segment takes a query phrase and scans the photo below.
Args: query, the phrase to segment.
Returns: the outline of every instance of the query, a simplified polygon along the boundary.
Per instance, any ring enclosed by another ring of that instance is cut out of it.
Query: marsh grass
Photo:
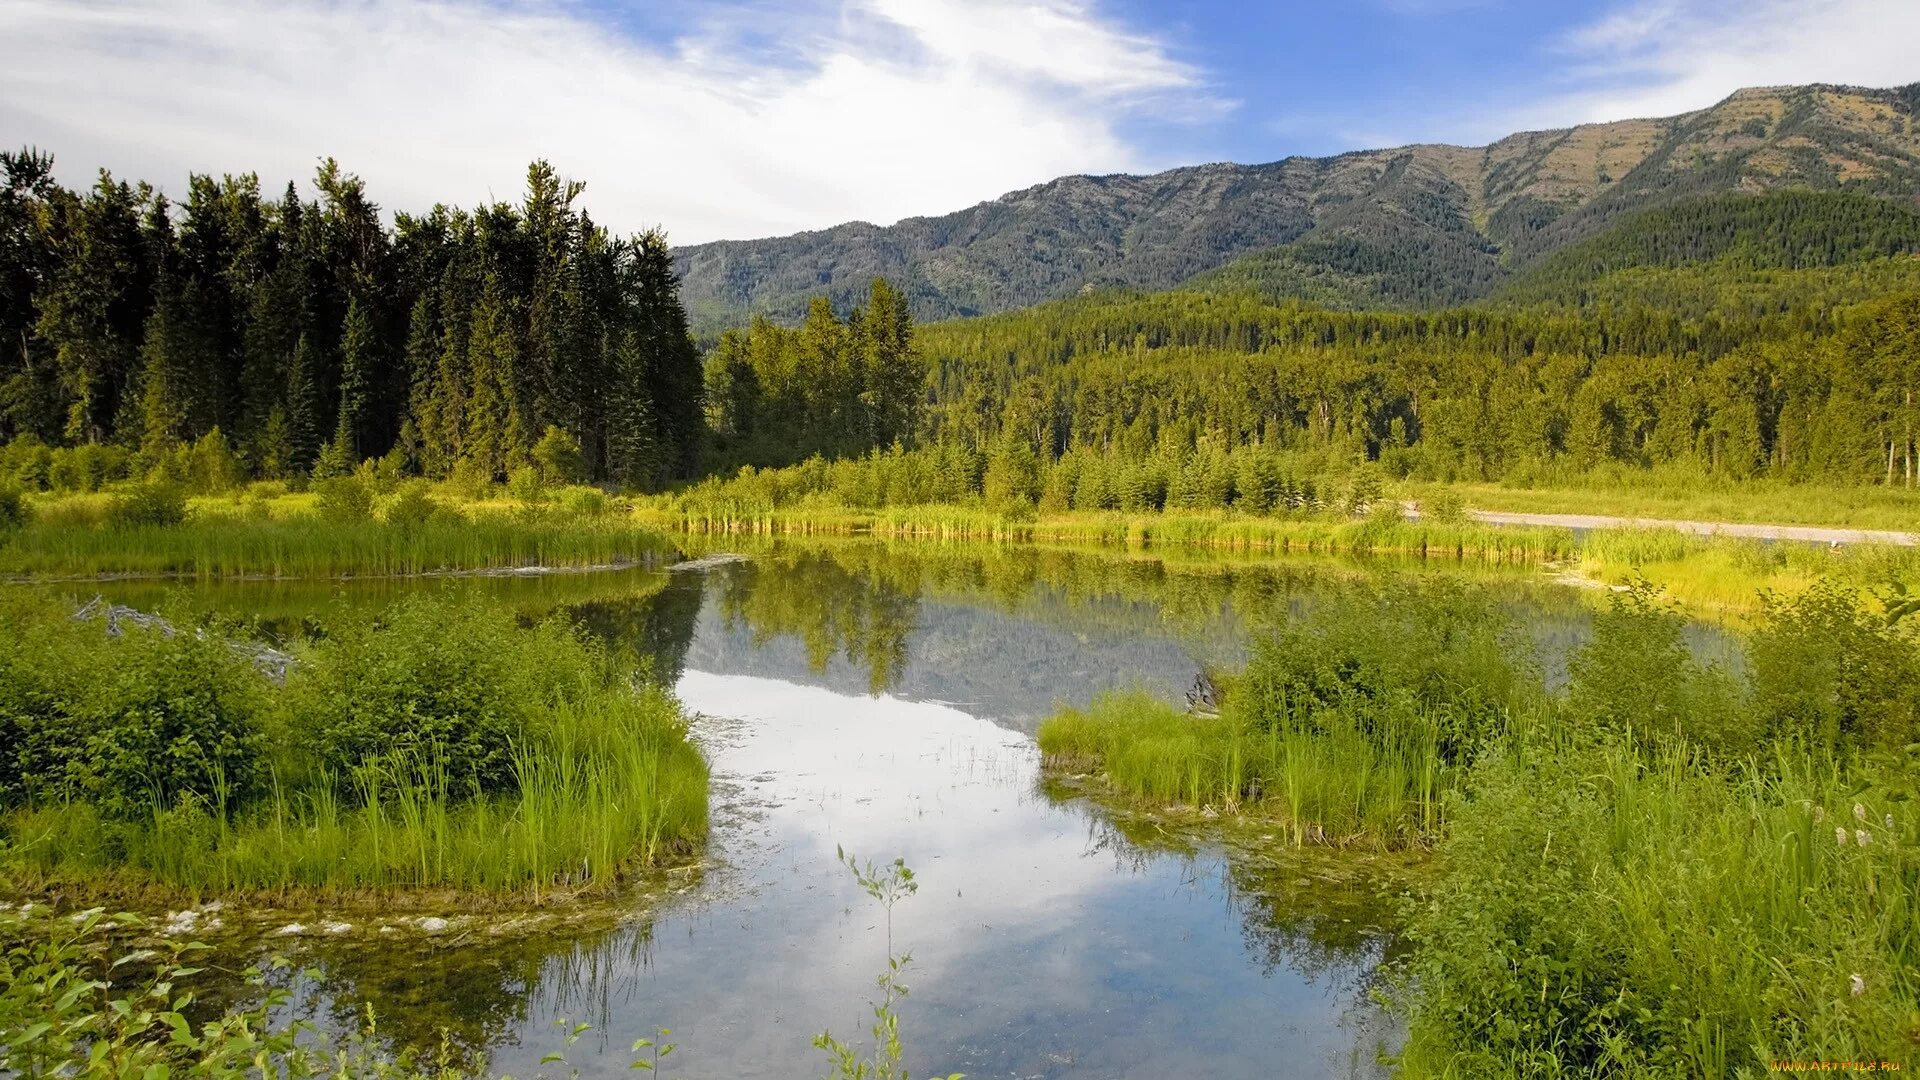
[[[138,628],[111,639],[95,624],[74,623],[55,600],[16,596],[8,602],[9,641],[22,647],[0,663],[0,737],[13,780],[0,786],[0,868],[12,888],[28,892],[130,897],[143,895],[472,893],[483,902],[610,889],[631,871],[695,854],[705,838],[707,766],[689,740],[677,702],[662,688],[632,685],[607,653],[562,623],[521,626],[511,611],[437,596],[410,596],[376,614],[340,611],[319,639],[293,645],[299,661],[281,687],[231,657],[218,625],[171,637]],[[140,783],[156,758],[168,763],[165,785]]]
[[[1863,604],[1873,605],[1875,591],[1896,584],[1909,587],[1920,585],[1920,548],[1878,544],[1829,546],[1798,542],[1697,535],[1654,529],[1597,530],[1581,539],[1578,562],[1584,575],[1612,585],[1643,578],[1692,610],[1746,619],[1761,612],[1765,593],[1797,595],[1823,580],[1851,588]]]
[[[556,710],[551,730],[515,752],[513,792],[469,799],[452,776],[428,761],[375,764],[356,770],[345,793],[333,782],[294,787],[275,778],[270,795],[235,816],[198,803],[165,808],[133,822],[114,821],[84,802],[31,807],[8,816],[9,860],[17,885],[36,892],[74,886],[107,895],[137,895],[155,886],[188,894],[357,893],[447,889],[532,898],[610,889],[635,869],[697,852],[706,828],[706,767],[684,738],[675,704],[659,690],[649,690],[626,702],[606,698]]]
[[[871,535],[879,537],[1082,544],[1135,549],[1193,547],[1235,552],[1323,554],[1393,554],[1445,559],[1525,563],[1570,556],[1575,548],[1568,530],[1411,521],[1391,517],[1351,518],[1313,516],[1265,517],[1222,512],[1163,513],[1077,512],[1037,515],[1030,511],[1001,512],[984,507],[933,505],[866,510],[827,505],[748,510],[661,499],[640,506],[637,518],[664,530],[706,534],[815,535]]]
[[[567,520],[556,516],[479,514],[468,518],[441,518],[410,525],[393,525],[373,519],[343,522],[301,517],[257,520],[216,516],[190,519],[180,525],[125,528],[37,521],[0,546],[0,573],[32,576],[128,574],[222,577],[392,576],[449,571],[530,566],[559,567],[621,564],[640,561],[666,550],[663,537],[618,518]]]
[[[1041,725],[1037,740],[1051,772],[1093,772],[1107,791],[1138,803],[1224,813],[1241,812],[1274,817],[1292,842],[1401,847],[1430,842],[1440,821],[1442,800],[1455,772],[1439,757],[1437,728],[1415,724],[1385,737],[1365,733],[1356,724],[1330,722],[1319,732],[1253,727],[1238,717],[1196,717],[1139,692],[1101,696],[1086,710],[1064,710]]]
[[[1920,1031],[1920,843],[1909,775],[1851,768],[1818,750],[1782,744],[1751,757],[1713,766],[1678,745],[1654,752],[1620,741],[1599,745],[1558,739],[1507,747],[1484,764],[1453,814],[1439,882],[1410,911],[1411,958],[1396,980],[1411,1030],[1401,1067],[1407,1077],[1507,1077],[1567,1075],[1730,1077],[1762,1074],[1772,1060],[1908,1060]]]

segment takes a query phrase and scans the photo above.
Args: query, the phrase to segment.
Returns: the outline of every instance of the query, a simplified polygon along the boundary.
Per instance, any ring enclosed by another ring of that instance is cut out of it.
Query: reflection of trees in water
[[[673,574],[657,591],[636,592],[617,597],[595,599],[569,607],[569,616],[590,636],[604,643],[616,662],[647,672],[656,683],[670,687],[679,680],[694,633],[704,593],[704,579],[696,573]]]
[[[1356,989],[1374,985],[1382,962],[1399,947],[1394,934],[1399,896],[1406,887],[1403,858],[1386,859],[1366,852],[1294,847],[1232,832],[1175,824],[1141,814],[1108,813],[1095,807],[1073,788],[1043,781],[1042,792],[1054,804],[1081,807],[1087,819],[1087,854],[1108,853],[1117,867],[1137,874],[1159,858],[1175,858],[1185,863],[1187,876],[1220,875],[1229,910],[1238,918],[1247,950],[1266,973],[1289,969],[1312,979],[1357,980]]]
[[[806,552],[739,563],[719,572],[719,606],[729,628],[747,625],[757,646],[778,635],[793,635],[804,643],[812,670],[823,671],[836,654],[868,670],[870,692],[878,694],[894,686],[904,668],[919,609],[919,584],[906,575],[851,570],[822,552]]]
[[[367,1006],[373,1009],[381,1041],[392,1050],[433,1058],[444,1053],[463,1066],[481,1069],[496,1049],[550,1034],[545,1028],[527,1026],[536,1001],[553,1014],[607,1030],[616,1000],[615,985],[635,985],[623,977],[651,963],[652,923],[617,925],[583,935],[577,926],[531,934],[478,934],[472,939],[443,945],[432,939],[395,942],[383,938],[327,940],[318,944],[309,964],[320,974],[308,1003],[321,1027],[344,1032],[364,1029]]]

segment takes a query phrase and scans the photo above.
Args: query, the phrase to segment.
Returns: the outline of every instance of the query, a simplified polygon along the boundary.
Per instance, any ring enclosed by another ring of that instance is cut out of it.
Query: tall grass
[[[43,597],[7,597],[6,653],[0,656],[0,869],[15,888],[126,896],[144,893],[393,893],[414,890],[526,895],[608,889],[633,869],[695,852],[705,836],[707,766],[690,742],[677,704],[663,688],[633,686],[607,653],[562,623],[521,626],[512,611],[436,597],[409,597],[378,613],[339,612],[315,641],[293,643],[298,662],[282,687],[251,669],[218,625],[175,635],[129,627],[116,639]]]
[[[1742,617],[1759,613],[1764,593],[1798,594],[1822,579],[1849,587],[1870,604],[1873,591],[1897,584],[1904,587],[1920,586],[1920,548],[1875,544],[1859,544],[1831,547],[1798,542],[1695,535],[1665,530],[1633,528],[1595,531],[1582,538],[1578,564],[1586,575],[1611,584],[1643,577],[1693,610]]]
[[[1260,553],[1391,554],[1498,562],[1536,562],[1570,556],[1575,549],[1571,532],[1561,529],[1408,521],[1388,516],[1358,519],[1314,516],[1264,517],[1221,512],[1166,513],[1074,512],[1042,515],[1001,513],[984,507],[942,505],[859,509],[834,506],[808,506],[740,511],[728,507],[676,506],[669,499],[640,507],[638,519],[664,529],[702,534],[847,535],[1008,542],[1056,542],[1139,548],[1193,547]]]
[[[311,517],[269,520],[249,520],[215,516],[191,519],[178,525],[117,528],[100,525],[35,522],[0,546],[0,573],[20,575],[153,574],[203,577],[236,576],[292,577],[419,574],[440,571],[535,566],[557,567],[617,564],[640,560],[666,549],[664,539],[621,518],[563,520],[546,516],[477,514],[472,519],[454,518],[399,525],[373,520],[337,522]]]
[[[1438,728],[1430,724],[1410,724],[1382,738],[1351,722],[1334,722],[1314,733],[1276,726],[1261,730],[1236,717],[1195,717],[1141,693],[1101,696],[1086,711],[1066,710],[1043,722],[1037,740],[1050,768],[1057,772],[1097,770],[1108,790],[1151,805],[1178,804],[1224,812],[1247,811],[1275,816],[1293,843],[1369,844],[1398,847],[1431,841],[1440,820],[1442,800],[1458,773],[1439,754]]]
[[[447,890],[531,895],[608,888],[637,868],[696,851],[706,831],[706,765],[685,738],[677,707],[663,691],[649,690],[626,699],[602,697],[556,710],[551,729],[515,752],[514,791],[470,800],[447,772],[430,761],[372,763],[355,771],[346,790],[334,782],[295,786],[276,776],[268,796],[231,818],[202,803],[163,808],[132,822],[115,821],[83,802],[28,807],[6,818],[10,864],[18,884],[37,889],[78,884],[95,892],[136,894],[155,884],[193,894]]]
[[[1911,776],[1850,769],[1821,752],[1784,744],[1756,756],[1714,766],[1682,746],[1649,754],[1626,741],[1592,745],[1556,740],[1532,746],[1510,746],[1485,762],[1453,815],[1438,884],[1411,912],[1412,957],[1398,980],[1411,1034],[1401,1064],[1407,1077],[1678,1076],[1709,1078],[1761,1075],[1773,1061],[1910,1061],[1920,1027],[1920,834]]]

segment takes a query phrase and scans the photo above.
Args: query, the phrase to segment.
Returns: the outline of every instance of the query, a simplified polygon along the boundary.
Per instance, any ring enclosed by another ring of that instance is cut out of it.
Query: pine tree
[[[371,448],[365,440],[369,396],[378,368],[378,338],[366,304],[357,295],[350,298],[342,330],[340,354],[339,404],[335,437],[351,460],[357,463]]]
[[[321,403],[316,378],[320,363],[316,348],[310,336],[303,333],[297,338],[285,393],[284,421],[286,429],[287,469],[293,472],[305,471],[313,466],[320,444]]]

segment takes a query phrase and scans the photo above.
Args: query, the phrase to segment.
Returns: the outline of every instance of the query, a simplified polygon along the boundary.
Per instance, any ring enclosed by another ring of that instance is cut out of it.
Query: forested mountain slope
[[[1517,271],[1564,247],[1595,236],[1638,212],[1702,196],[1799,188],[1846,191],[1911,204],[1920,190],[1920,85],[1885,90],[1821,85],[1743,90],[1709,109],[1670,118],[1631,120],[1517,134],[1482,148],[1422,145],[1252,165],[1208,164],[1146,176],[1069,176],[940,217],[911,218],[885,228],[858,222],[786,237],[696,245],[674,252],[695,326],[711,330],[757,313],[797,321],[810,296],[825,292],[843,307],[878,274],[901,283],[921,320],[1002,311],[1100,286],[1163,289],[1225,266],[1200,287],[1254,288],[1272,298],[1296,297],[1333,305],[1413,307],[1452,303],[1492,294]]]

